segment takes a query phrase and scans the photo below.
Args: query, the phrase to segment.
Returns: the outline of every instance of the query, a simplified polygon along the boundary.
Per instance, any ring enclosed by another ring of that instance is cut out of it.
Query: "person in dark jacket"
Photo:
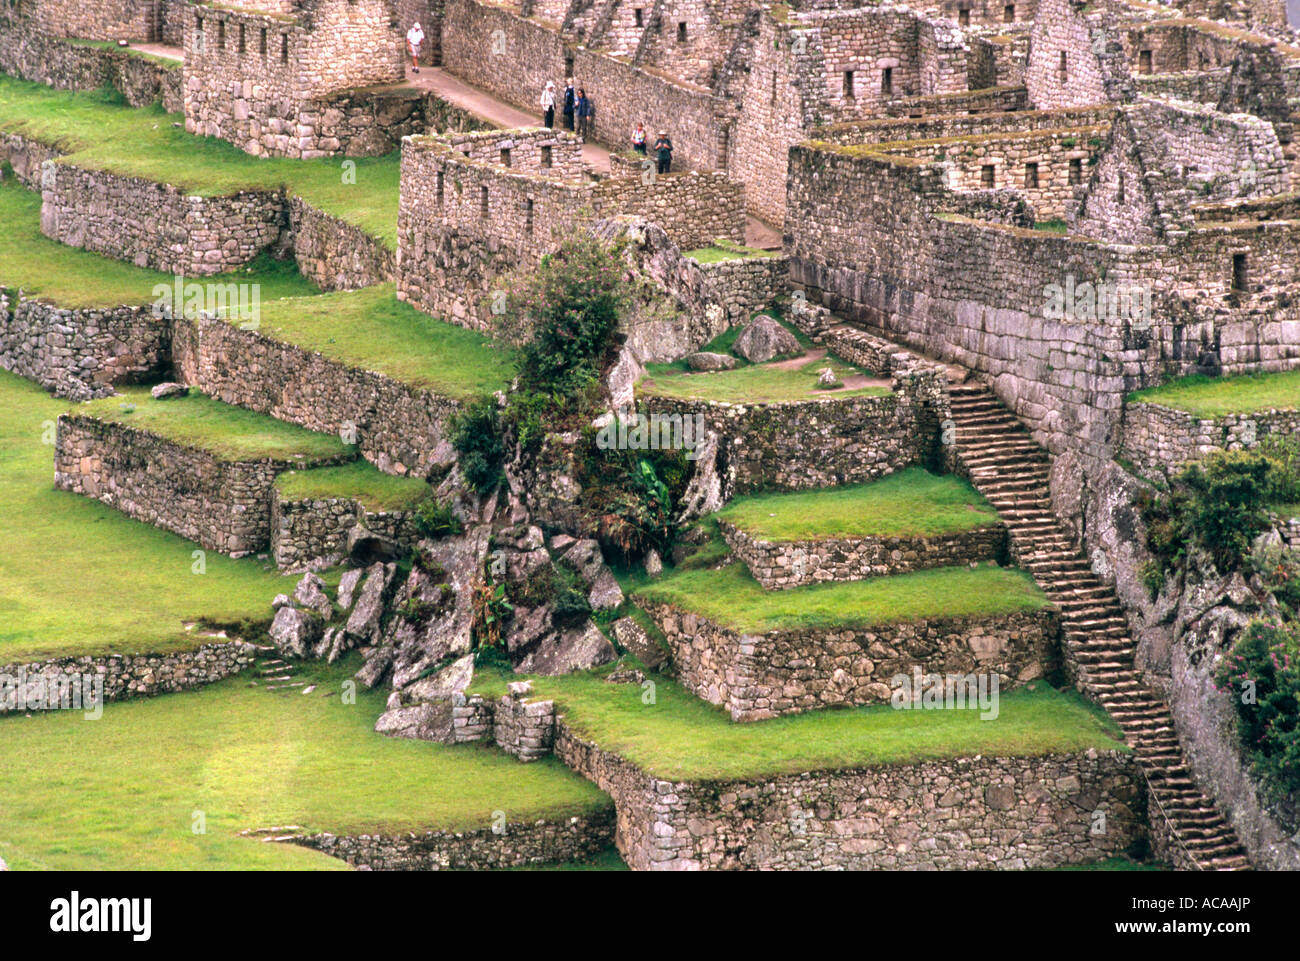
[[[577,134],[580,141],[585,142],[586,137],[593,133],[595,109],[593,103],[587,96],[584,88],[578,88],[575,105],[575,111],[577,118]]]
[[[670,172],[673,147],[672,142],[666,131],[660,131],[654,146],[657,162],[657,173],[666,174]]]
[[[566,80],[566,87],[564,93],[562,111],[564,128],[571,131],[575,128],[575,108],[576,98],[572,78]]]

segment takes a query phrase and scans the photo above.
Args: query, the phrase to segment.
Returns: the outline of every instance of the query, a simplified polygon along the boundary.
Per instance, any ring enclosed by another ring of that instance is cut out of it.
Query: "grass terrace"
[[[504,811],[510,823],[574,816],[609,806],[609,798],[552,759],[525,765],[495,749],[471,745],[456,747],[382,736],[372,729],[385,704],[385,692],[357,690],[355,704],[342,703],[340,688],[360,664],[355,656],[338,665],[304,664],[299,677],[318,686],[309,694],[271,692],[241,676],[196,691],[106,705],[101,720],[87,721],[75,710],[0,719],[0,854],[12,868],[65,870],[340,869],[346,864],[310,850],[238,836],[241,830],[286,825],[345,834],[459,830],[490,826],[494,811]],[[194,811],[205,813],[206,834],[192,832]]]
[[[52,487],[54,421],[69,403],[49,397],[40,387],[0,370],[0,513],[9,518],[5,550],[0,552],[0,664],[71,654],[162,652],[194,648],[204,641],[183,624],[202,618],[219,625],[269,620],[273,596],[291,590],[296,579],[282,576],[252,559],[236,560],[208,551],[203,575],[192,573],[194,543],[127,517],[105,504]],[[0,788],[0,817],[4,816],[4,790]]]
[[[303,160],[252,157],[224,140],[186,134],[181,114],[168,114],[159,106],[132,108],[107,93],[71,93],[0,74],[0,131],[23,135],[63,149],[68,163],[172,185],[199,196],[224,196],[247,190],[288,190],[317,209],[352,224],[396,250],[396,226],[400,173],[400,150],[378,158],[350,158],[355,165],[355,183],[344,182],[342,159],[330,158]]]
[[[381,285],[369,288],[273,302],[262,307],[258,334],[314,351],[347,366],[374,371],[453,399],[470,400],[507,388],[514,372],[512,354],[494,347],[483,334],[437,320],[396,299],[393,285]]]
[[[152,399],[148,387],[123,388],[118,395],[91,401],[74,408],[74,412],[102,420],[136,427],[176,443],[202,450],[226,461],[261,460],[297,460],[306,464],[345,456],[356,451],[335,435],[313,432],[293,424],[221,402],[192,390],[188,396],[159,400]]]
[[[158,284],[171,288],[176,278],[171,275],[139,267],[56,242],[40,232],[41,195],[10,181],[0,182],[0,232],[6,239],[0,246],[0,286],[23,290],[28,296],[39,297],[66,308],[81,308],[152,304],[157,298],[153,291]],[[293,261],[275,261],[264,255],[244,269],[204,278],[201,282],[215,284],[235,283],[260,285],[259,295],[263,301],[314,294],[317,288],[299,273]]]
[[[678,780],[722,780],[977,756],[1029,756],[1096,749],[1127,751],[1118,728],[1101,710],[1073,692],[1062,693],[1039,681],[1000,697],[998,718],[982,721],[975,710],[899,711],[885,705],[813,712],[750,723],[732,723],[723,709],[702,701],[671,680],[655,677],[655,703],[643,704],[640,684],[608,684],[601,672],[533,678],[536,698],[554,698],[571,727],[585,738],[628,759],[656,777]],[[506,678],[480,670],[471,688],[487,696],[502,695]]]
[[[634,600],[671,604],[704,617],[718,625],[748,633],[789,630],[861,627],[929,618],[988,617],[1041,609],[1051,605],[1030,577],[1021,571],[993,566],[939,568],[852,582],[833,582],[766,592],[741,562],[735,562],[718,569],[675,570],[654,581],[632,585]]]
[[[637,390],[643,395],[678,399],[745,404],[775,403],[858,396],[886,396],[892,393],[888,387],[875,385],[833,390],[819,389],[817,382],[818,372],[829,365],[842,383],[849,377],[862,377],[861,371],[828,354],[820,358],[752,365],[724,371],[684,373],[672,365],[648,365],[647,376],[638,381]]]
[[[380,471],[367,461],[361,459],[342,465],[288,471],[278,476],[275,485],[280,496],[288,500],[299,501],[311,499],[351,498],[370,511],[388,511],[413,509],[430,496],[431,486],[421,478],[390,475]]]
[[[726,238],[717,238],[712,245],[683,252],[683,256],[692,258],[701,264],[706,264],[732,260],[778,257],[782,254],[779,250],[773,251],[738,244]]]
[[[997,512],[964,480],[952,475],[936,475],[914,466],[871,483],[808,491],[754,495],[734,499],[716,515],[755,537],[770,541],[790,541],[861,537],[932,536],[956,533],[999,524]]]
[[[1188,376],[1158,387],[1136,391],[1128,396],[1129,403],[1145,402],[1158,404],[1185,411],[1202,418],[1215,418],[1229,414],[1254,412],[1271,409],[1300,409],[1300,370],[1283,372],[1215,378],[1202,375]]]

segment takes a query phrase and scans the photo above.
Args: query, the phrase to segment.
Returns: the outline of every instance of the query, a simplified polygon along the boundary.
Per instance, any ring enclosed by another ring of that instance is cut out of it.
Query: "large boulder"
[[[400,560],[406,554],[402,547],[392,538],[372,532],[358,522],[349,529],[346,540],[346,549],[348,557],[353,564],[360,566],[368,566],[375,563],[388,563]]]
[[[668,655],[664,648],[658,643],[631,617],[623,617],[611,624],[611,630],[618,643],[648,668],[657,669],[668,660]]]
[[[310,611],[326,621],[332,617],[333,611],[333,606],[324,590],[324,581],[317,575],[313,573],[306,573],[296,587],[293,596],[293,601],[296,606]]]
[[[729,355],[712,352],[697,352],[685,356],[684,361],[691,370],[700,372],[729,370],[735,368],[738,364],[737,359]]]
[[[392,709],[386,712],[376,720],[375,731],[389,736],[440,742],[451,742],[454,738],[453,704],[449,698]]]
[[[615,660],[617,655],[612,645],[596,625],[589,619],[582,625],[562,632],[549,634],[539,643],[514,663],[515,670],[520,673],[554,675],[589,669]]]
[[[277,610],[269,630],[269,636],[272,643],[282,654],[297,658],[306,658],[323,633],[323,622],[316,615],[286,604]]]
[[[378,640],[387,597],[396,572],[396,564],[375,563],[369,567],[354,606],[345,627],[346,632],[357,641],[364,644],[371,643]]]
[[[797,353],[801,350],[798,340],[785,328],[773,318],[767,315],[758,315],[748,324],[737,338],[733,348],[736,353],[752,363],[763,363],[778,357]]]

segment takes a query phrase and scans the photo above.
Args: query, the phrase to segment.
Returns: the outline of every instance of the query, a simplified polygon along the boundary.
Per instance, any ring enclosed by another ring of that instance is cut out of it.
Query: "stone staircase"
[[[256,676],[249,686],[263,686],[269,691],[298,692],[309,695],[314,689],[314,685],[310,686],[296,676],[297,664],[283,659],[275,647],[258,645],[259,656],[255,666]]]
[[[1154,804],[1150,816],[1163,816],[1171,832],[1172,855],[1201,870],[1243,870],[1251,867],[1232,828],[1196,786],[1185,760],[1170,711],[1160,696],[1140,682],[1135,666],[1135,646],[1116,593],[1094,574],[1077,544],[1058,522],[1049,503],[1049,457],[1024,427],[987,387],[975,383],[950,386],[957,461],[975,488],[991,502],[1008,525],[1012,554],[1060,609],[1068,656],[1073,662],[1081,688],[1102,704],[1119,724],[1146,777]]]

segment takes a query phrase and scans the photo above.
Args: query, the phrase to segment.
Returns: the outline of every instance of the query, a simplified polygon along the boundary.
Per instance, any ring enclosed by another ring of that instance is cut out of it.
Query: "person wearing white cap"
[[[544,124],[548,129],[553,127],[556,104],[556,95],[554,82],[548,80],[542,93],[540,102],[544,112]]]
[[[419,69],[418,63],[422,45],[425,35],[418,21],[411,27],[406,36],[407,47],[412,60],[413,72],[419,74]]]

